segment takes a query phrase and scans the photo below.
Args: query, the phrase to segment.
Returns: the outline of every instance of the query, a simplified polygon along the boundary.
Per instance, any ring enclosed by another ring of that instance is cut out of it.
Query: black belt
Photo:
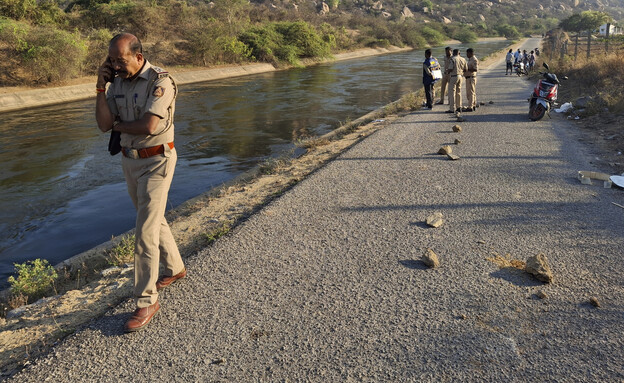
[[[474,76],[465,76],[465,78],[471,78]]]

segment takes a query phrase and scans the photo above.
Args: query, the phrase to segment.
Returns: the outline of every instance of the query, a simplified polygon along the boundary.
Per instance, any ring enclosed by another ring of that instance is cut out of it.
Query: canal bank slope
[[[624,356],[624,289],[620,282],[624,270],[620,258],[624,228],[620,209],[610,203],[624,204],[624,195],[618,190],[580,184],[574,177],[577,170],[597,170],[574,130],[566,120],[528,121],[526,97],[532,85],[517,76],[503,76],[504,67],[498,64],[480,74],[477,94],[485,104],[475,113],[466,113],[461,133],[453,133],[454,119],[441,107],[397,119],[368,136],[258,212],[226,236],[187,260],[190,276],[165,290],[160,299],[163,307],[145,332],[122,336],[121,329],[134,305],[129,300],[68,338],[11,380],[17,382],[59,381],[307,381],[616,381],[624,378],[621,361]],[[528,256],[545,253],[554,274],[554,283],[543,284],[519,269]],[[441,266],[430,270],[419,259],[429,247],[439,255]],[[437,154],[439,147],[461,140],[452,150],[461,158],[455,162]],[[445,224],[435,229],[422,224],[434,212],[443,213]]]
[[[0,92],[0,113],[29,108],[40,107],[87,99],[94,98],[95,78],[88,78],[86,83],[60,87],[43,88],[6,92]],[[178,85],[216,80],[270,72],[278,70],[272,65],[267,63],[259,63],[236,66],[227,66],[208,69],[181,71],[172,70],[172,74],[175,78]],[[367,48],[349,52],[336,54],[332,59],[317,61],[305,61],[305,65],[314,65],[324,62],[345,60],[411,50],[411,48],[387,47],[389,48]]]

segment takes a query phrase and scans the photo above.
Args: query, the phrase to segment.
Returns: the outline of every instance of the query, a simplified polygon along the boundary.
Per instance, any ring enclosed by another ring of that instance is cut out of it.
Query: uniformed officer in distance
[[[441,83],[440,100],[435,104],[444,105],[444,98],[447,91],[449,87],[450,79],[450,75],[448,72],[450,59],[451,59],[452,48],[447,46],[445,49],[445,55],[443,63],[443,77]],[[451,93],[449,90],[448,93],[450,102],[450,97]]]
[[[450,76],[449,91],[449,103],[450,109],[445,112],[458,114],[461,112],[462,104],[461,88],[463,81],[463,75],[467,70],[467,64],[464,58],[460,54],[459,49],[453,49],[453,55],[449,61],[449,67],[447,70]]]
[[[137,210],[134,267],[134,295],[137,308],[125,325],[124,330],[128,333],[142,329],[148,324],[159,309],[158,291],[186,275],[186,271],[177,246],[164,216],[168,194],[177,158],[174,142],[174,129],[173,120],[177,87],[166,71],[151,65],[143,56],[141,43],[137,37],[128,33],[120,33],[109,42],[108,59],[99,67],[96,88],[96,118],[99,129],[104,132],[111,130],[121,132],[122,166],[129,194]],[[164,275],[159,278],[159,262],[164,264]],[[111,83],[106,91],[107,83]]]
[[[466,81],[466,94],[468,102],[467,108],[462,109],[465,111],[474,112],[478,106],[476,98],[476,89],[478,66],[479,61],[475,55],[473,48],[468,48],[466,51],[467,59],[467,69],[464,73],[464,77]]]

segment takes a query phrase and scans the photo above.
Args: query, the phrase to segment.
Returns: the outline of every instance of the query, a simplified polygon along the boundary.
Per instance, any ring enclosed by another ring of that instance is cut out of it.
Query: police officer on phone
[[[98,70],[96,109],[96,119],[99,129],[104,132],[110,131],[119,132],[122,156],[122,166],[129,194],[137,210],[134,266],[134,295],[137,308],[125,325],[124,330],[130,332],[145,328],[159,309],[158,291],[186,275],[186,271],[177,246],[164,216],[168,194],[177,158],[174,142],[174,128],[173,121],[177,88],[173,80],[166,71],[151,65],[143,56],[141,43],[137,37],[128,33],[121,33],[112,38],[109,44],[108,57]],[[164,264],[164,275],[158,276],[160,263]]]

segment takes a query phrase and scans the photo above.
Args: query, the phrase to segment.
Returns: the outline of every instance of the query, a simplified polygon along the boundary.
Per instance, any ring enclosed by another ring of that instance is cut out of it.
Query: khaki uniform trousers
[[[447,94],[447,89],[449,84],[450,76],[449,74],[444,74],[441,80],[440,100],[443,104],[444,100],[445,94]]]
[[[468,103],[468,107],[473,108],[475,108],[477,104],[476,97],[476,87],[477,77],[473,75],[469,78],[466,78],[466,94]]]
[[[461,87],[463,80],[463,76],[458,75],[456,76],[451,76],[449,86],[448,96],[450,108],[449,109],[454,112],[458,109],[461,109],[462,105]]]
[[[166,146],[166,154],[140,159],[122,158],[122,167],[127,184],[128,192],[137,210],[135,255],[134,262],[134,294],[137,307],[142,308],[155,304],[159,296],[156,287],[159,270],[159,263],[163,263],[165,268],[165,275],[172,276],[182,271],[184,267],[179,251],[164,215],[166,208],[168,193],[173,177],[177,156],[175,149],[170,149]]]

